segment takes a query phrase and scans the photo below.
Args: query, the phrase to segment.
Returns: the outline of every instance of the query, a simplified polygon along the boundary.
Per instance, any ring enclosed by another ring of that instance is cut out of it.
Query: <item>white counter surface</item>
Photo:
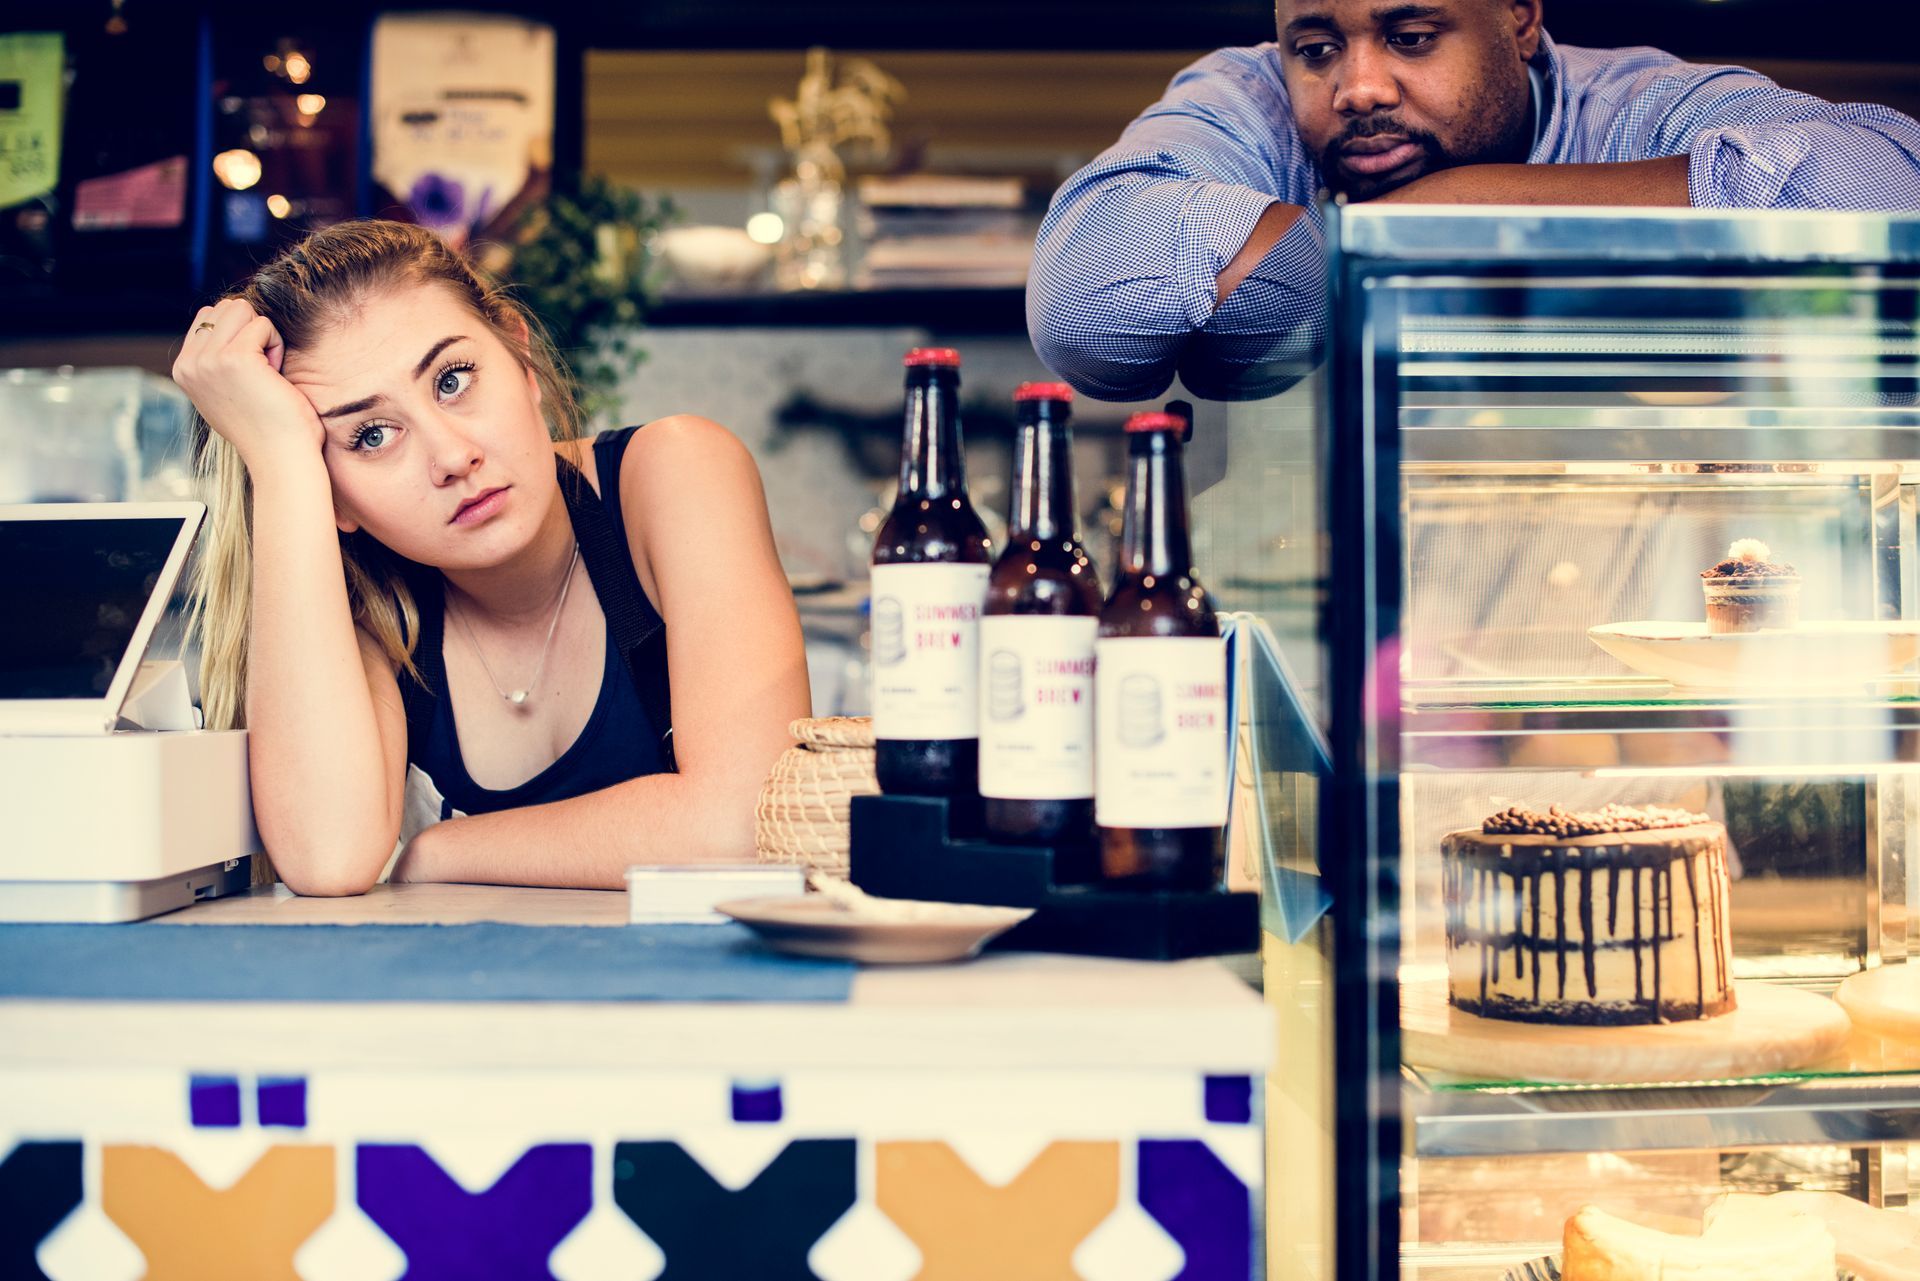
[[[514,1002],[510,1003],[0,1001],[0,1070],[59,1066],[193,1067],[207,1063],[260,1072],[324,1068],[723,1068],[736,1072],[806,1068],[1195,1069],[1212,1073],[1264,1073],[1273,1054],[1273,1022],[1259,995],[1215,960],[1155,963],[1037,954],[992,954],[965,965],[861,969],[845,1003]],[[200,924],[364,924],[502,922],[625,927],[628,907],[623,893],[440,885],[381,886],[359,899],[300,899],[277,889],[205,904],[134,928],[170,928]]]

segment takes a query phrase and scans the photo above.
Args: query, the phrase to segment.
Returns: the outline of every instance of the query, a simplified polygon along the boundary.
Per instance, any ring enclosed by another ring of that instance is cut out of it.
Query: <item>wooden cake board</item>
[[[1405,983],[1402,988],[1402,1053],[1408,1064],[1493,1081],[1535,1081],[1545,1083],[1617,1084],[1698,1081],[1757,1076],[1804,1067],[1843,1051],[1851,1029],[1847,1013],[1826,996],[1765,982],[1738,982],[1736,1010],[1715,1018],[1657,1025],[1567,1026],[1488,1019],[1454,1009],[1448,1004],[1445,978]],[[1920,979],[1916,979],[1915,1018],[1920,1021]]]
[[[1834,998],[1862,1030],[1897,1040],[1920,1041],[1920,968],[1909,962],[1880,966],[1851,975],[1841,983]]]

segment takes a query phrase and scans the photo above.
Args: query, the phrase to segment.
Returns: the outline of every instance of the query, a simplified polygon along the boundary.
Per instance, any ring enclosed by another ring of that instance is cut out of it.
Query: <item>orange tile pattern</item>
[[[335,1211],[335,1167],[333,1147],[281,1144],[270,1148],[230,1189],[211,1190],[177,1155],[156,1147],[107,1145],[102,1151],[102,1209],[132,1241],[147,1259],[146,1281],[301,1281],[293,1266],[294,1253]]]
[[[1120,1146],[1111,1142],[1059,1141],[1048,1146],[1005,1187],[990,1186],[945,1142],[884,1142],[876,1145],[876,1205],[918,1246],[924,1261],[916,1281],[1075,1281],[1080,1277],[1071,1260],[1076,1247],[1117,1208],[1119,1192]]]

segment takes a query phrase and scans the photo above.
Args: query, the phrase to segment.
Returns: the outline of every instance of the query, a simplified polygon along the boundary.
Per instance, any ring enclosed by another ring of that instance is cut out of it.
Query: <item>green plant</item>
[[[646,358],[637,336],[657,293],[661,271],[651,247],[654,234],[678,218],[670,199],[654,199],[596,176],[585,175],[575,184],[557,188],[520,221],[507,273],[523,300],[547,327],[551,338],[572,367],[587,418],[597,418],[617,408],[618,384]]]

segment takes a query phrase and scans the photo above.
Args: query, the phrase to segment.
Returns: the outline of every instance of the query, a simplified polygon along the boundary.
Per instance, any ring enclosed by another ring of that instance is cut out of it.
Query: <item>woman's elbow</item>
[[[367,893],[377,881],[378,873],[370,876],[323,871],[296,871],[279,868],[283,882],[291,892],[300,897],[321,897],[325,898],[354,897]]]
[[[377,883],[395,844],[395,837],[387,836],[383,842],[377,833],[365,837],[318,842],[303,840],[266,841],[276,874],[291,892],[301,897],[350,897],[364,894]]]

